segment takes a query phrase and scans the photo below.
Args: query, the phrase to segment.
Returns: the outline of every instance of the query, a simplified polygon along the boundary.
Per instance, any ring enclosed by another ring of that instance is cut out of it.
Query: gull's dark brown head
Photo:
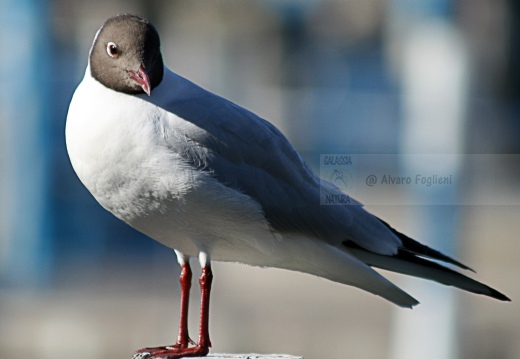
[[[90,52],[90,63],[91,75],[105,86],[116,91],[129,94],[135,94],[146,93],[150,96],[153,89],[161,83],[163,76],[163,62],[160,50],[160,40],[157,30],[144,18],[136,15],[122,14],[108,19],[98,32]]]

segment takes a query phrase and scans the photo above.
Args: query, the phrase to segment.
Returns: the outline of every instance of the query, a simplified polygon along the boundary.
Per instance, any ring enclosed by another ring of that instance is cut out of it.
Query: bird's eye
[[[117,58],[119,55],[119,51],[117,45],[113,42],[109,42],[107,45],[107,52],[109,56],[113,58]]]

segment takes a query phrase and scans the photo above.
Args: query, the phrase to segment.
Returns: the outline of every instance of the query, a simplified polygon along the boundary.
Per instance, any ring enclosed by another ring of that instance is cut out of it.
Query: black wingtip
[[[444,254],[442,259],[439,259],[446,262],[446,263],[450,263],[457,266],[462,269],[470,271],[476,274],[477,272],[473,269],[471,267],[467,266],[460,262],[452,258],[445,255]]]
[[[476,273],[476,271],[460,262],[442,253],[419,242],[398,231],[392,227],[382,219],[378,218],[381,222],[397,236],[401,241],[403,246],[402,250],[408,251],[416,255],[422,256],[452,264],[462,269],[472,271],[470,272]]]
[[[390,256],[381,255],[370,252],[349,241],[342,243],[349,252],[362,261],[371,266],[407,275],[418,277],[435,281],[445,285],[452,286],[477,294],[484,295],[502,301],[511,301],[508,297],[496,290],[463,274],[442,265],[434,261],[429,260],[411,252],[406,250],[400,249],[396,255]]]
[[[505,295],[492,288],[489,288],[490,290],[489,296],[498,300],[502,301],[511,302],[511,299]]]

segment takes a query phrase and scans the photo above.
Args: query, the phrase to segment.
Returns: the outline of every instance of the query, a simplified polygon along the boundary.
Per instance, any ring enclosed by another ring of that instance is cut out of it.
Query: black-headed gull
[[[126,223],[175,251],[181,268],[181,315],[177,342],[171,346],[141,349],[134,354],[135,358],[172,358],[206,355],[211,345],[208,330],[209,301],[212,278],[210,260],[243,263],[256,266],[280,268],[307,273],[359,288],[380,296],[402,307],[413,307],[418,301],[373,270],[371,266],[428,279],[501,300],[510,300],[498,291],[434,262],[439,260],[467,269],[464,265],[400,233],[367,211],[358,203],[333,206],[320,205],[320,191],[337,195],[340,190],[316,176],[280,131],[271,124],[245,109],[205,90],[171,71],[163,65],[158,32],[145,18],[126,14],[109,18],[95,36],[85,76],[75,92],[70,105],[66,129],[67,148],[74,169],[81,180],[101,205]],[[202,267],[200,283],[202,293],[199,338],[196,344],[189,338],[187,324],[188,300],[191,280],[190,257],[198,257]]]

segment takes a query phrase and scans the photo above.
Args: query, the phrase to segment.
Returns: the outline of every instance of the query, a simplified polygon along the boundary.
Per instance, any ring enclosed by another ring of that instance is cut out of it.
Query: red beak
[[[142,65],[141,65],[138,70],[137,72],[130,70],[129,73],[132,77],[141,87],[145,93],[149,96],[151,96],[151,90],[150,81],[148,76]]]

